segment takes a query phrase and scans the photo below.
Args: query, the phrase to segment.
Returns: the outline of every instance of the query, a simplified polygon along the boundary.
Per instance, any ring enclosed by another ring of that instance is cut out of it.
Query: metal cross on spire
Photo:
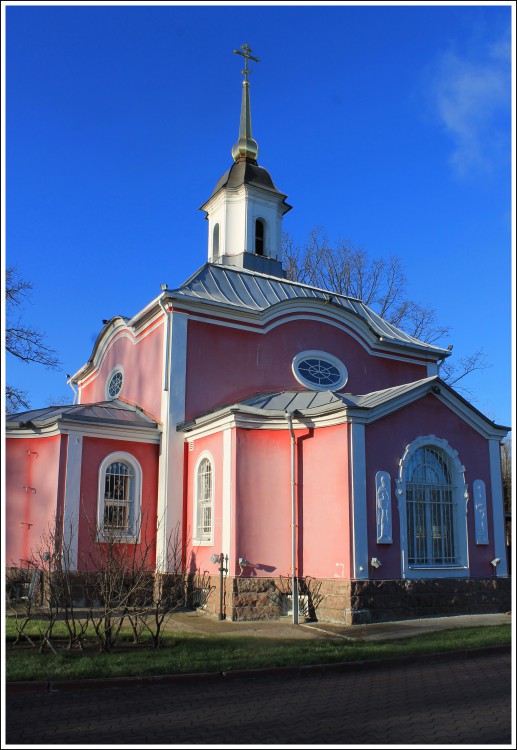
[[[251,55],[252,50],[247,43],[242,45],[240,49],[244,51],[234,50],[234,53],[243,56],[245,59],[245,69],[241,71],[245,78],[245,82],[248,83],[248,76],[251,71],[248,66],[248,60],[252,60],[259,63],[259,59]]]

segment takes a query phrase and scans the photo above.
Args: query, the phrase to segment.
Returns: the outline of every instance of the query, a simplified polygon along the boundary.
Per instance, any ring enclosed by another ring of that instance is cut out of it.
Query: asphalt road
[[[321,670],[291,673],[269,673],[258,676],[202,678],[136,686],[10,694],[6,696],[6,740],[9,745],[159,745],[193,744],[204,745],[318,744],[357,745],[450,744],[483,745],[511,743],[511,656],[508,652],[460,658],[357,669],[350,671]]]

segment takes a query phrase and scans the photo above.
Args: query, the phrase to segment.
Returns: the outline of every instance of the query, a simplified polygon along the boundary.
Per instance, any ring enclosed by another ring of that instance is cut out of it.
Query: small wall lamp
[[[500,562],[501,561],[500,558],[494,558],[494,559],[490,561],[490,563],[494,568],[495,569]]]
[[[370,564],[372,567],[377,569],[378,568],[381,566],[381,563],[379,559],[375,557],[372,557]]]

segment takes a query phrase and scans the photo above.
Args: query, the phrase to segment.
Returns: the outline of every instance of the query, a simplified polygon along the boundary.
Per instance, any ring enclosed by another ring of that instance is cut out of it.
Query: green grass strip
[[[49,651],[40,654],[26,643],[13,648],[11,634],[5,651],[6,681],[48,681],[211,672],[282,666],[300,666],[388,658],[411,655],[422,655],[453,650],[473,649],[511,644],[511,624],[446,630],[389,641],[347,641],[336,638],[310,640],[263,638],[256,636],[219,636],[172,632],[166,633],[161,648],[153,649],[146,645],[134,645],[125,640],[110,654],[97,653],[91,645],[86,652],[61,648],[56,655]],[[61,646],[57,638],[54,643]]]

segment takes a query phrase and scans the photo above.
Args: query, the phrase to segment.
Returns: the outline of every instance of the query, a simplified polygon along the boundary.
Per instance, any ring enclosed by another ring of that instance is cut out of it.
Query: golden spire
[[[239,138],[237,142],[232,149],[232,156],[235,162],[243,160],[251,161],[255,163],[258,155],[258,146],[256,142],[252,137],[249,86],[248,76],[251,72],[248,67],[248,60],[259,62],[258,58],[251,56],[252,49],[246,43],[240,48],[244,51],[234,50],[234,54],[239,54],[245,58],[245,69],[241,71],[244,76],[243,85],[240,121]]]

